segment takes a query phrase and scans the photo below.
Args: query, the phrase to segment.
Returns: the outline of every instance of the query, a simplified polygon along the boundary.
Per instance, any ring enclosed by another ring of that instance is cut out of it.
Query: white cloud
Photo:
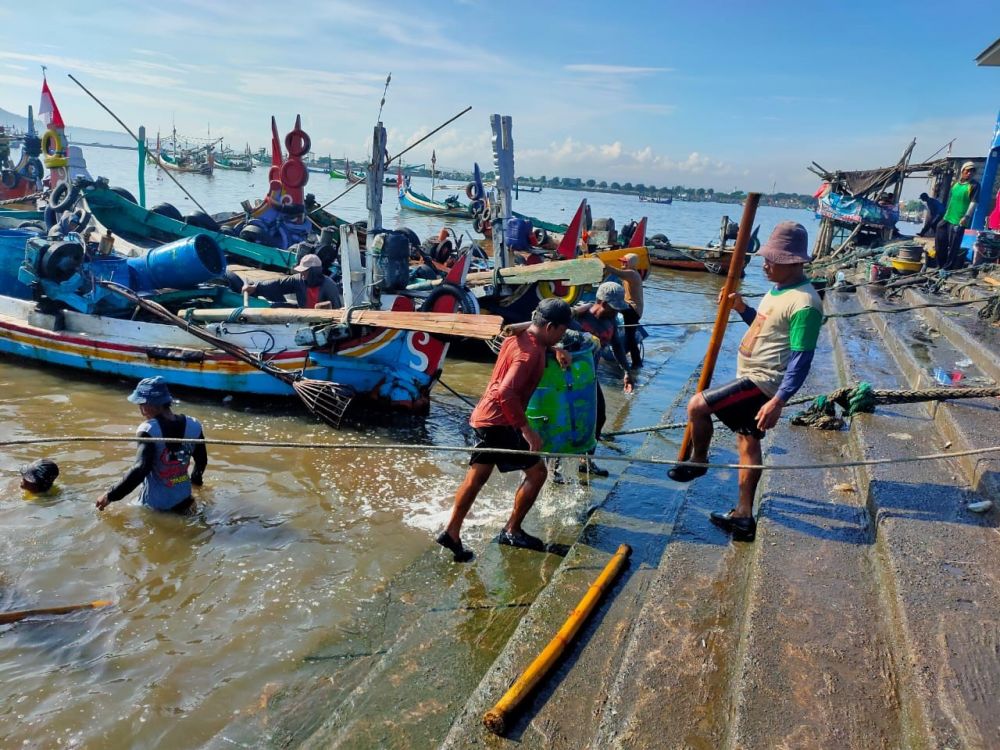
[[[660,67],[646,67],[600,64],[570,64],[563,66],[565,70],[576,73],[606,75],[641,75],[665,72],[673,72],[674,68]]]

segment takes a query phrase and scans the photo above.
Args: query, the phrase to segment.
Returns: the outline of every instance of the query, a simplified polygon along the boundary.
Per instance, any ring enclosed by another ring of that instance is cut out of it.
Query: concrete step
[[[1000,382],[1000,328],[988,324],[980,320],[977,313],[981,306],[948,308],[926,308],[919,310],[918,314],[939,331],[954,346],[972,360],[982,373],[996,382]],[[915,289],[907,289],[904,294],[904,300],[910,305],[940,303],[949,299],[922,292]]]
[[[435,747],[449,730],[458,714],[539,595],[545,591],[556,569],[567,567],[562,557],[488,544],[480,548],[475,564],[458,567],[436,552],[424,578],[394,581],[396,590],[438,592],[432,607],[425,600],[404,610],[409,622],[381,638],[383,654],[339,701],[328,701],[324,719],[302,744],[306,747]],[[626,412],[645,422],[662,411],[661,393],[676,389],[668,375],[655,391],[640,391],[609,416],[609,425],[623,424]],[[554,538],[552,529],[543,535],[567,551],[580,535],[581,526],[558,526],[563,536]],[[589,491],[591,502],[602,503],[623,463],[614,465],[612,480],[594,480]],[[696,334],[674,354],[682,359],[692,350],[703,350],[705,334]],[[637,449],[643,439],[637,436],[626,443],[626,448]],[[538,528],[534,510],[528,522]],[[577,491],[551,488],[545,492]],[[570,567],[577,558],[569,554]],[[538,507],[547,501],[543,494]],[[616,399],[609,396],[609,407]]]
[[[880,605],[872,551],[873,529],[855,471],[847,467],[819,470],[765,472],[758,493],[758,532],[740,650],[740,666],[734,677],[734,712],[728,746],[741,748],[816,747],[860,748],[905,746],[899,682],[891,655],[891,626]],[[786,421],[767,438],[766,464],[787,465],[851,460],[853,452],[850,434],[788,426]],[[819,393],[832,388],[837,379],[828,335],[821,336],[814,366],[802,392]]]
[[[907,387],[915,389],[941,387],[930,374],[936,366],[950,372],[961,362],[964,378],[956,385],[974,387],[995,386],[996,380],[977,366],[976,361],[989,365],[995,357],[975,339],[961,335],[963,330],[941,312],[946,308],[938,308],[926,318],[920,310],[871,316],[871,320],[903,375]],[[1000,400],[995,398],[924,403],[924,407],[938,429],[933,433],[914,437],[924,443],[925,453],[947,450],[956,452],[1000,445]],[[992,455],[976,455],[957,459],[969,484],[983,494],[1000,502],[1000,453]],[[890,309],[904,305],[886,301],[869,289],[859,290],[859,303],[870,309]],[[922,295],[911,295],[905,304],[922,304],[925,299]],[[951,335],[941,335],[945,328],[951,331]]]
[[[445,742],[445,747],[504,747],[519,744],[557,748],[602,747],[716,747],[726,731],[728,712],[725,696],[738,640],[748,555],[746,549],[729,545],[728,538],[708,522],[708,511],[727,506],[720,494],[732,498],[736,490],[736,473],[729,471],[714,472],[710,479],[683,486],[668,480],[663,467],[633,464],[604,505],[592,517],[586,531],[549,588],[535,604],[454,725]],[[545,646],[621,541],[633,545],[632,563],[551,674],[520,709],[505,739],[493,736],[482,727],[482,717],[516,677]],[[681,432],[650,435],[643,445],[642,454],[676,455]],[[719,433],[719,460],[735,460],[732,437],[725,431]],[[692,380],[664,419],[680,420]],[[724,352],[722,361],[731,362],[732,351]]]
[[[878,583],[887,621],[893,625],[890,654],[899,692],[905,747],[989,747],[1000,737],[1000,712],[996,711],[996,697],[1000,692],[1000,561],[996,510],[982,517],[965,510],[967,502],[982,498],[964,479],[964,471],[954,460],[882,464],[863,468],[857,475],[874,521]],[[875,414],[854,417],[850,433],[864,458],[889,458],[921,455],[939,446],[938,426],[922,403],[879,407]],[[887,324],[873,316],[832,320],[827,324],[835,344],[844,383],[867,380],[880,388],[910,387],[909,380],[884,349],[888,329],[898,327],[897,315]],[[827,296],[827,312],[857,309],[858,302],[850,295]]]

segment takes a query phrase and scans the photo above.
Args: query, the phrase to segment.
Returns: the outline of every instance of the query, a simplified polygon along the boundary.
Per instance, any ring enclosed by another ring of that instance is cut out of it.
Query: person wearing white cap
[[[944,215],[937,227],[935,235],[935,255],[934,262],[939,269],[952,270],[962,268],[965,264],[965,257],[961,247],[965,229],[969,227],[978,202],[980,186],[975,180],[975,164],[969,160],[962,165],[959,180],[952,186]]]
[[[293,269],[297,275],[291,275],[269,281],[248,284],[243,288],[250,296],[261,296],[274,302],[285,303],[285,295],[295,294],[297,307],[309,309],[318,308],[342,308],[342,296],[339,286],[331,279],[323,274],[322,260],[316,254],[306,254]]]

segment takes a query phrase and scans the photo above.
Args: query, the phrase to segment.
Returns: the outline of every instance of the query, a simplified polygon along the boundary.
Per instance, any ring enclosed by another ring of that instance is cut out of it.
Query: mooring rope
[[[421,444],[342,443],[310,443],[291,441],[254,441],[214,439],[167,440],[149,437],[87,436],[59,436],[55,437],[7,439],[0,441],[0,445],[13,446],[75,442],[87,443],[102,442],[175,442],[212,445],[342,451],[372,451],[376,450],[418,452],[473,453],[485,450],[472,446],[444,446]],[[780,465],[688,462],[672,458],[602,455],[599,460],[606,462],[637,463],[667,466],[683,465],[695,468],[717,469],[790,470],[814,470],[882,465],[954,458],[1000,452],[1000,445],[954,452],[945,452],[916,456],[837,462]],[[490,448],[486,451],[492,454],[521,455],[534,455],[541,458],[580,459],[586,457],[578,454],[510,449]]]
[[[916,390],[875,390],[867,383],[863,382],[856,386],[842,387],[830,393],[813,396],[801,396],[789,400],[784,406],[793,406],[812,402],[810,409],[793,416],[793,423],[800,425],[810,425],[821,416],[831,416],[832,404],[840,405],[848,416],[859,413],[871,413],[876,405],[901,404],[961,399],[1000,397],[1000,387],[960,388],[946,387]],[[602,433],[602,438],[686,428],[687,422],[683,421]]]
[[[996,305],[1000,295],[991,295],[993,296],[973,299],[948,302],[932,303],[926,303],[900,307],[886,308],[867,308],[856,311],[833,313],[824,315],[824,321],[836,318],[847,318],[870,314],[881,313],[890,314],[928,308],[942,308],[957,307],[981,303]],[[708,325],[716,323],[714,319],[710,320],[671,322],[642,322],[635,324],[620,324],[618,328],[637,327],[663,327]],[[741,319],[739,318],[730,318],[730,324]]]

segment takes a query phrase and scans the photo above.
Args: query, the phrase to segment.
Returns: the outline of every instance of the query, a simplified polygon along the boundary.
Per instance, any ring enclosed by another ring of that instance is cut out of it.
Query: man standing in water
[[[207,464],[207,451],[204,443],[192,444],[179,441],[205,439],[198,419],[171,412],[172,398],[165,381],[161,376],[141,380],[127,400],[136,404],[145,420],[137,429],[137,437],[157,439],[140,443],[133,467],[114,487],[100,497],[95,504],[98,510],[103,510],[108,504],[122,499],[141,484],[140,502],[156,510],[184,514],[193,510],[192,485],[201,485],[203,474]],[[192,457],[195,464],[194,472],[189,475],[188,470]]]
[[[545,547],[543,540],[524,532],[521,525],[548,477],[544,461],[536,455],[490,453],[491,448],[540,451],[541,437],[528,423],[525,411],[529,400],[541,379],[545,364],[547,351],[563,337],[572,317],[570,305],[559,299],[547,299],[540,302],[527,329],[507,337],[502,346],[484,395],[469,418],[478,438],[477,451],[471,455],[466,476],[456,494],[448,526],[436,538],[437,543],[451,551],[456,562],[465,562],[472,559],[474,553],[463,547],[460,536],[461,527],[478,494],[496,467],[502,472],[521,470],[525,475],[515,494],[513,510],[498,539],[500,544],[542,551]]]
[[[807,230],[800,224],[788,220],[779,224],[761,250],[766,277],[776,285],[764,298],[758,311],[747,305],[739,294],[731,295],[734,309],[750,327],[739,346],[736,380],[696,394],[687,405],[693,440],[690,462],[706,464],[713,431],[712,418],[713,414],[736,434],[740,463],[744,465],[760,465],[762,458],[761,441],[766,431],[776,424],[787,401],[799,390],[809,371],[823,319],[822,302],[804,273],[803,264],[809,260]],[[735,541],[754,541],[757,524],[753,516],[753,502],[761,474],[760,469],[742,469],[739,473],[739,499],[736,507],[725,513],[711,512],[711,522],[732,534]],[[687,482],[705,474],[707,469],[682,465],[672,468],[667,474],[676,481]]]
[[[965,162],[960,169],[960,180],[952,186],[945,213],[937,227],[935,235],[935,261],[937,268],[945,270],[956,270],[965,266],[965,258],[961,246],[965,231],[970,225],[978,201],[980,185],[975,180],[975,166],[973,162]]]

